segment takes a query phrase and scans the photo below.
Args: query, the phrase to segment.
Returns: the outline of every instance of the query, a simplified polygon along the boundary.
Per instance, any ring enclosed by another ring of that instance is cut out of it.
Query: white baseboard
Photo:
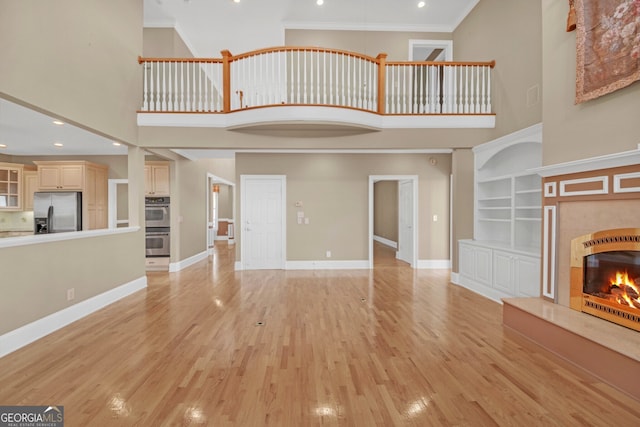
[[[334,270],[357,269],[369,269],[369,262],[366,260],[334,260],[332,261],[322,260],[316,261],[287,261],[285,268],[288,270]]]
[[[383,237],[378,236],[374,235],[373,240],[385,245],[393,248],[396,249],[398,248],[397,242],[392,241]]]
[[[144,276],[122,285],[56,312],[4,334],[0,336],[0,358],[70,324],[121,299],[147,287],[147,278]]]
[[[175,263],[169,263],[169,272],[176,272],[188,267],[202,260],[207,258],[209,254],[209,250],[207,250],[192,256],[188,258]]]
[[[451,260],[418,260],[418,264],[417,269],[451,269]]]
[[[451,283],[459,285],[459,273],[451,272],[450,275],[450,281]]]
[[[225,241],[229,240],[229,237],[227,236],[215,236],[214,241]]]
[[[317,261],[286,261],[285,266],[285,270],[335,270],[358,269],[369,269],[369,264],[367,260],[356,260],[352,261],[346,260],[334,260],[332,261],[321,260]],[[234,268],[237,271],[242,271],[244,268],[241,261],[236,261]]]

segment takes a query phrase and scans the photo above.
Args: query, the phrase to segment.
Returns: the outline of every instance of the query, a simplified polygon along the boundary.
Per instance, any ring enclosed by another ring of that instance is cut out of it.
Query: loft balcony
[[[365,128],[373,130],[411,128],[494,128],[496,119],[491,106],[492,71],[496,62],[387,62],[387,55],[382,53],[375,57],[341,50],[303,47],[279,47],[254,51],[235,56],[224,50],[221,58],[138,58],[143,70],[143,101],[137,117],[139,126],[192,126],[237,129],[268,124],[285,124],[318,123]]]

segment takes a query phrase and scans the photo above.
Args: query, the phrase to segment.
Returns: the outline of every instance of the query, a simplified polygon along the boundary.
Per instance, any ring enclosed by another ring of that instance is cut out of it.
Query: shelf
[[[489,178],[481,179],[477,181],[478,184],[489,183],[493,183],[497,181],[510,181],[512,177],[509,175],[505,175],[501,176],[498,176]]]
[[[492,222],[497,222],[510,223],[511,221],[511,219],[503,219],[485,218],[478,218],[479,221]]]
[[[515,191],[515,194],[529,194],[536,193],[541,194],[543,190],[539,189],[531,189],[529,190],[519,190]]]
[[[479,207],[478,210],[511,210],[511,207],[509,206],[505,207]]]
[[[531,210],[535,209],[540,210],[541,208],[541,206],[539,205],[535,206],[515,206],[515,209],[526,209]]]
[[[495,197],[491,197],[477,198],[478,202],[487,201],[506,200],[511,200],[511,197],[509,196],[497,196]]]
[[[541,222],[541,218],[532,218],[520,217],[516,217],[515,220],[520,221],[526,221]]]

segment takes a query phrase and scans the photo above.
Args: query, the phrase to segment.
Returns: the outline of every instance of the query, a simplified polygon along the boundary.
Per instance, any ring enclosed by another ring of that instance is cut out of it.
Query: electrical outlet
[[[67,289],[67,301],[71,301],[75,299],[75,288],[69,288],[71,289]]]
[[[326,253],[326,258],[331,258],[332,254],[330,250],[327,250]]]

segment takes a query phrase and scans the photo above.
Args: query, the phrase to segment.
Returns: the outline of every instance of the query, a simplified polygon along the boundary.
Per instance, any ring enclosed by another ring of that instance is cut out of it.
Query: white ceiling
[[[127,145],[114,146],[113,141],[70,124],[57,125],[53,123],[55,118],[0,98],[0,144],[5,144],[6,148],[0,147],[0,154],[21,156],[32,155],[122,155],[127,153]],[[56,147],[53,143],[62,143],[63,147]]]
[[[175,27],[196,57],[220,56],[220,50],[227,49],[234,53],[242,53],[261,48],[284,45],[284,29],[313,29],[442,32],[452,32],[480,0],[425,0],[426,6],[418,9],[418,0],[324,0],[323,6],[318,6],[315,0],[241,0],[238,4],[231,0],[144,0],[144,26],[149,27]]]

